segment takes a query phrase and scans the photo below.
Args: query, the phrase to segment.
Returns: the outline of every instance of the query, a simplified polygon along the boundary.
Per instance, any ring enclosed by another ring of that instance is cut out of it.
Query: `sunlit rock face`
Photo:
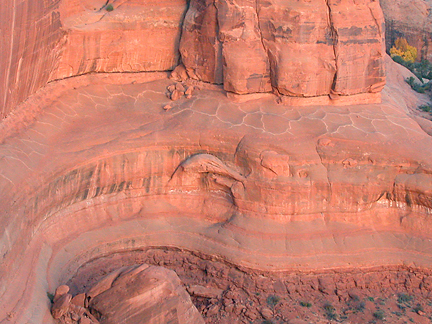
[[[431,155],[432,139],[424,130],[409,114],[419,101],[402,79],[404,74],[387,56],[388,84],[384,87],[381,14],[376,1],[278,1],[238,2],[218,1],[184,2],[115,1],[110,12],[103,1],[24,2],[0,6],[7,17],[1,52],[6,54],[1,79],[5,93],[3,114],[8,116],[0,126],[0,320],[9,319],[18,323],[53,323],[47,293],[67,282],[78,282],[87,268],[101,275],[105,265],[122,255],[130,266],[146,248],[169,249],[172,260],[180,250],[198,254],[204,265],[216,259],[230,267],[265,273],[396,267],[431,268]],[[175,82],[168,77],[170,71],[182,62],[186,80]],[[172,102],[166,95],[170,89],[194,89],[190,94]],[[377,96],[374,103],[364,104],[369,95],[381,94],[382,100]],[[302,106],[292,99],[306,98],[308,105]],[[179,263],[189,262],[184,253]],[[252,92],[269,94],[249,97]],[[159,265],[160,260],[144,260]],[[45,22],[39,29],[33,24]]]
[[[333,95],[350,95],[362,93],[379,93],[384,85],[383,50],[383,19],[379,3],[373,0],[355,1],[348,0],[340,1],[224,1],[205,0],[145,1],[141,0],[112,2],[109,9],[106,1],[99,0],[87,1],[78,0],[48,1],[36,0],[31,2],[25,1],[14,7],[10,1],[1,6],[2,18],[2,67],[0,71],[2,116],[6,115],[29,96],[50,81],[93,72],[122,72],[169,71],[183,62],[192,78],[223,85],[225,90],[239,94],[274,92],[289,96],[306,97]]]
[[[50,81],[92,72],[124,72],[165,71],[172,70],[179,62],[180,55],[178,50],[183,20],[187,9],[187,0],[159,1],[136,0],[130,1],[116,1],[112,3],[112,11],[107,11],[107,1],[61,0],[37,0],[33,1],[22,1],[18,4],[12,1],[7,1],[0,7],[2,34],[0,52],[2,59],[0,73],[0,93],[1,117],[6,116],[20,103]]]
[[[198,252],[249,269],[264,271],[312,271],[408,265],[428,269],[432,263],[430,231],[431,226],[431,153],[432,140],[405,111],[416,99],[409,96],[409,86],[392,79],[384,90],[383,104],[295,107],[276,102],[273,96],[246,102],[234,102],[219,88],[204,85],[189,99],[179,99],[168,112],[162,108],[170,101],[166,96],[166,88],[174,83],[164,75],[147,74],[114,79],[96,75],[68,79],[50,85],[28,100],[25,108],[6,121],[2,130],[0,170],[2,243],[1,294],[4,305],[2,317],[15,310],[18,324],[32,318],[35,322],[50,323],[49,303],[46,294],[75,276],[88,262],[150,247],[167,247]],[[32,107],[41,105],[44,111],[33,111]],[[389,58],[389,68],[396,68]]]
[[[180,48],[183,62],[192,77],[208,82],[223,83],[225,90],[241,94],[270,91],[272,87],[282,94],[292,96],[319,96],[331,94],[348,95],[370,92],[380,92],[384,86],[383,37],[384,21],[379,2],[374,0],[354,1],[350,0],[338,1],[315,0],[311,1],[210,1],[192,0],[185,20]]]
[[[86,1],[64,0],[60,7],[63,27],[67,34],[63,40],[61,57],[58,68],[52,75],[50,79],[58,79],[91,72],[122,72],[163,71],[172,70],[179,62],[179,54],[178,50],[182,24],[187,5],[186,0],[154,1],[117,1],[112,3],[112,11],[107,11],[106,1],[94,1],[90,3]]]
[[[33,1],[4,1],[0,7],[1,22],[0,55],[1,59],[0,66],[0,116],[5,117],[20,103],[24,101],[29,96],[45,85],[50,78],[50,74],[54,71],[60,55],[57,46],[64,35],[59,10],[59,0],[44,1],[40,0]]]

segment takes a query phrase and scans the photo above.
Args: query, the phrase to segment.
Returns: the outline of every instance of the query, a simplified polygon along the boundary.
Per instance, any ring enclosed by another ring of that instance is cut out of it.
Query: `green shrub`
[[[109,4],[105,7],[106,11],[110,12],[114,10],[113,6],[111,5],[113,4]]]
[[[398,295],[398,303],[408,303],[412,301],[413,300],[413,296],[409,295],[405,293],[402,293]]]
[[[335,309],[332,304],[328,303],[327,303],[323,306],[325,313],[325,314],[328,320],[333,320],[337,318],[337,314],[335,313]]]
[[[385,305],[386,303],[384,299],[380,298],[379,297],[378,302],[380,305]]]
[[[383,320],[385,317],[385,312],[383,310],[379,309],[380,310],[375,311],[373,314],[374,317],[380,320]]]
[[[407,61],[401,56],[395,53],[391,56],[394,61],[399,64],[402,65],[407,68],[421,80],[426,79],[432,80],[432,63],[427,60],[423,60],[420,62]]]
[[[308,302],[301,301],[300,304],[302,307],[306,307],[308,308],[312,307],[312,303]]]
[[[399,64],[402,65],[406,66],[405,65],[405,62],[402,57],[398,55],[393,55],[395,56],[392,56],[393,61],[394,61]]]
[[[418,108],[423,111],[426,112],[431,112],[432,110],[432,106],[430,105],[420,105]]]
[[[363,312],[365,308],[365,302],[360,302],[356,307],[356,311],[358,311]]]
[[[280,299],[279,297],[274,295],[270,295],[271,296],[268,296],[267,301],[268,307],[269,305],[272,309],[273,308],[279,303]]]
[[[415,78],[411,76],[412,77],[407,78],[406,81],[412,88],[415,83]]]
[[[431,82],[429,82],[425,84],[421,84],[416,82],[414,77],[410,76],[412,77],[407,78],[406,81],[411,87],[413,90],[419,93],[424,93],[429,90],[431,89]]]

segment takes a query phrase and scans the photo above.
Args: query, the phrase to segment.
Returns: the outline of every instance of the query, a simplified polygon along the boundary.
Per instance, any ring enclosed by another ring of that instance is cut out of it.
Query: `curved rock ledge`
[[[75,80],[65,80],[51,86],[50,92],[40,92],[43,108],[19,128],[9,128],[0,147],[2,157],[0,161],[1,243],[0,292],[2,303],[0,319],[14,312],[17,322],[51,323],[46,293],[73,277],[82,266],[90,261],[117,253],[153,247],[172,247],[194,251],[226,260],[238,266],[265,271],[305,271],[331,269],[336,270],[385,266],[404,266],[430,269],[432,264],[431,213],[431,153],[432,140],[404,110],[409,102],[394,102],[396,94],[391,83],[384,92],[384,102],[380,104],[333,107],[298,107],[286,106],[269,97],[244,103],[230,101],[221,90],[204,88],[190,99],[179,99],[168,112],[162,108],[167,104],[166,88],[173,82],[165,78],[141,83],[84,83],[74,89]],[[30,98],[27,105],[32,106],[37,100]],[[11,120],[9,125],[19,124]]]

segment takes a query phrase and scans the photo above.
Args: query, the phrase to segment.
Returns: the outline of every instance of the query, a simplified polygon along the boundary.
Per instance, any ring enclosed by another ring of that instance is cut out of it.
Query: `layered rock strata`
[[[58,79],[93,72],[127,72],[160,71],[172,70],[179,62],[179,54],[178,49],[181,31],[181,27],[186,9],[186,0],[154,1],[112,1],[112,11],[107,11],[107,1],[94,1],[88,4],[88,1],[64,0],[59,7],[66,36],[63,41],[61,58],[58,63],[58,68],[51,74],[51,79]]]
[[[47,83],[59,57],[57,46],[64,35],[61,25],[59,6],[60,0],[36,0],[32,1],[4,1],[0,7],[0,14],[1,18],[0,25],[1,32],[0,43],[0,118],[7,116],[14,108]]]
[[[183,63],[191,77],[208,82],[223,83],[225,90],[241,94],[271,91],[271,86],[283,95],[306,97],[334,94],[345,95],[381,91],[385,82],[383,63],[384,50],[383,46],[384,20],[379,3],[373,0],[357,1],[267,1],[202,1],[196,0],[191,3],[185,19],[180,47]]]
[[[432,263],[430,230],[431,226],[431,138],[407,114],[403,97],[399,97],[402,87],[392,83],[384,90],[384,103],[371,105],[291,107],[276,102],[273,97],[242,103],[229,100],[220,88],[202,85],[201,90],[189,98],[178,99],[169,110],[162,109],[169,102],[165,89],[173,83],[161,75],[159,79],[139,83],[129,78],[128,84],[94,76],[65,80],[51,85],[30,100],[2,130],[0,167],[1,231],[1,298],[0,319],[14,313],[16,322],[52,323],[46,292],[70,280],[86,262],[118,253],[154,247],[175,247],[214,256],[246,268],[267,271],[343,269],[406,265],[429,269]],[[30,107],[41,105],[45,107],[29,118]]]
[[[0,79],[1,116],[5,117],[20,103],[50,81],[93,72],[123,72],[170,71],[183,61],[191,77],[203,81],[224,85],[226,91],[239,94],[270,92],[274,91],[287,96],[309,97],[330,95],[352,95],[360,93],[379,93],[384,83],[383,58],[383,19],[377,0],[351,1],[316,0],[306,1],[192,0],[189,5],[186,0],[164,1],[123,1],[85,0],[26,1],[14,6],[11,0],[1,6],[3,35],[0,48],[2,60]]]

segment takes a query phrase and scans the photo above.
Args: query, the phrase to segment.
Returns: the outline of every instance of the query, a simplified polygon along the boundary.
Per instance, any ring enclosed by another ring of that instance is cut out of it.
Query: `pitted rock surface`
[[[42,320],[47,313],[42,307],[33,313],[32,300],[46,298],[46,282],[52,289],[72,277],[84,263],[110,254],[152,246],[171,246],[218,256],[239,266],[266,271],[297,270],[306,271],[318,269],[409,265],[427,269],[432,261],[430,238],[431,180],[430,147],[432,139],[408,114],[416,99],[407,85],[391,78],[383,93],[383,104],[302,107],[286,105],[273,96],[242,102],[233,101],[218,87],[202,84],[201,91],[173,102],[166,95],[167,87],[175,83],[161,73],[112,78],[94,75],[53,83],[28,100],[13,116],[2,124],[0,169],[3,243],[0,247],[3,257],[1,282],[4,305],[12,305],[21,319],[27,316]],[[394,62],[387,62],[396,72]],[[30,288],[35,293],[24,293]],[[163,109],[169,103],[172,109]]]

